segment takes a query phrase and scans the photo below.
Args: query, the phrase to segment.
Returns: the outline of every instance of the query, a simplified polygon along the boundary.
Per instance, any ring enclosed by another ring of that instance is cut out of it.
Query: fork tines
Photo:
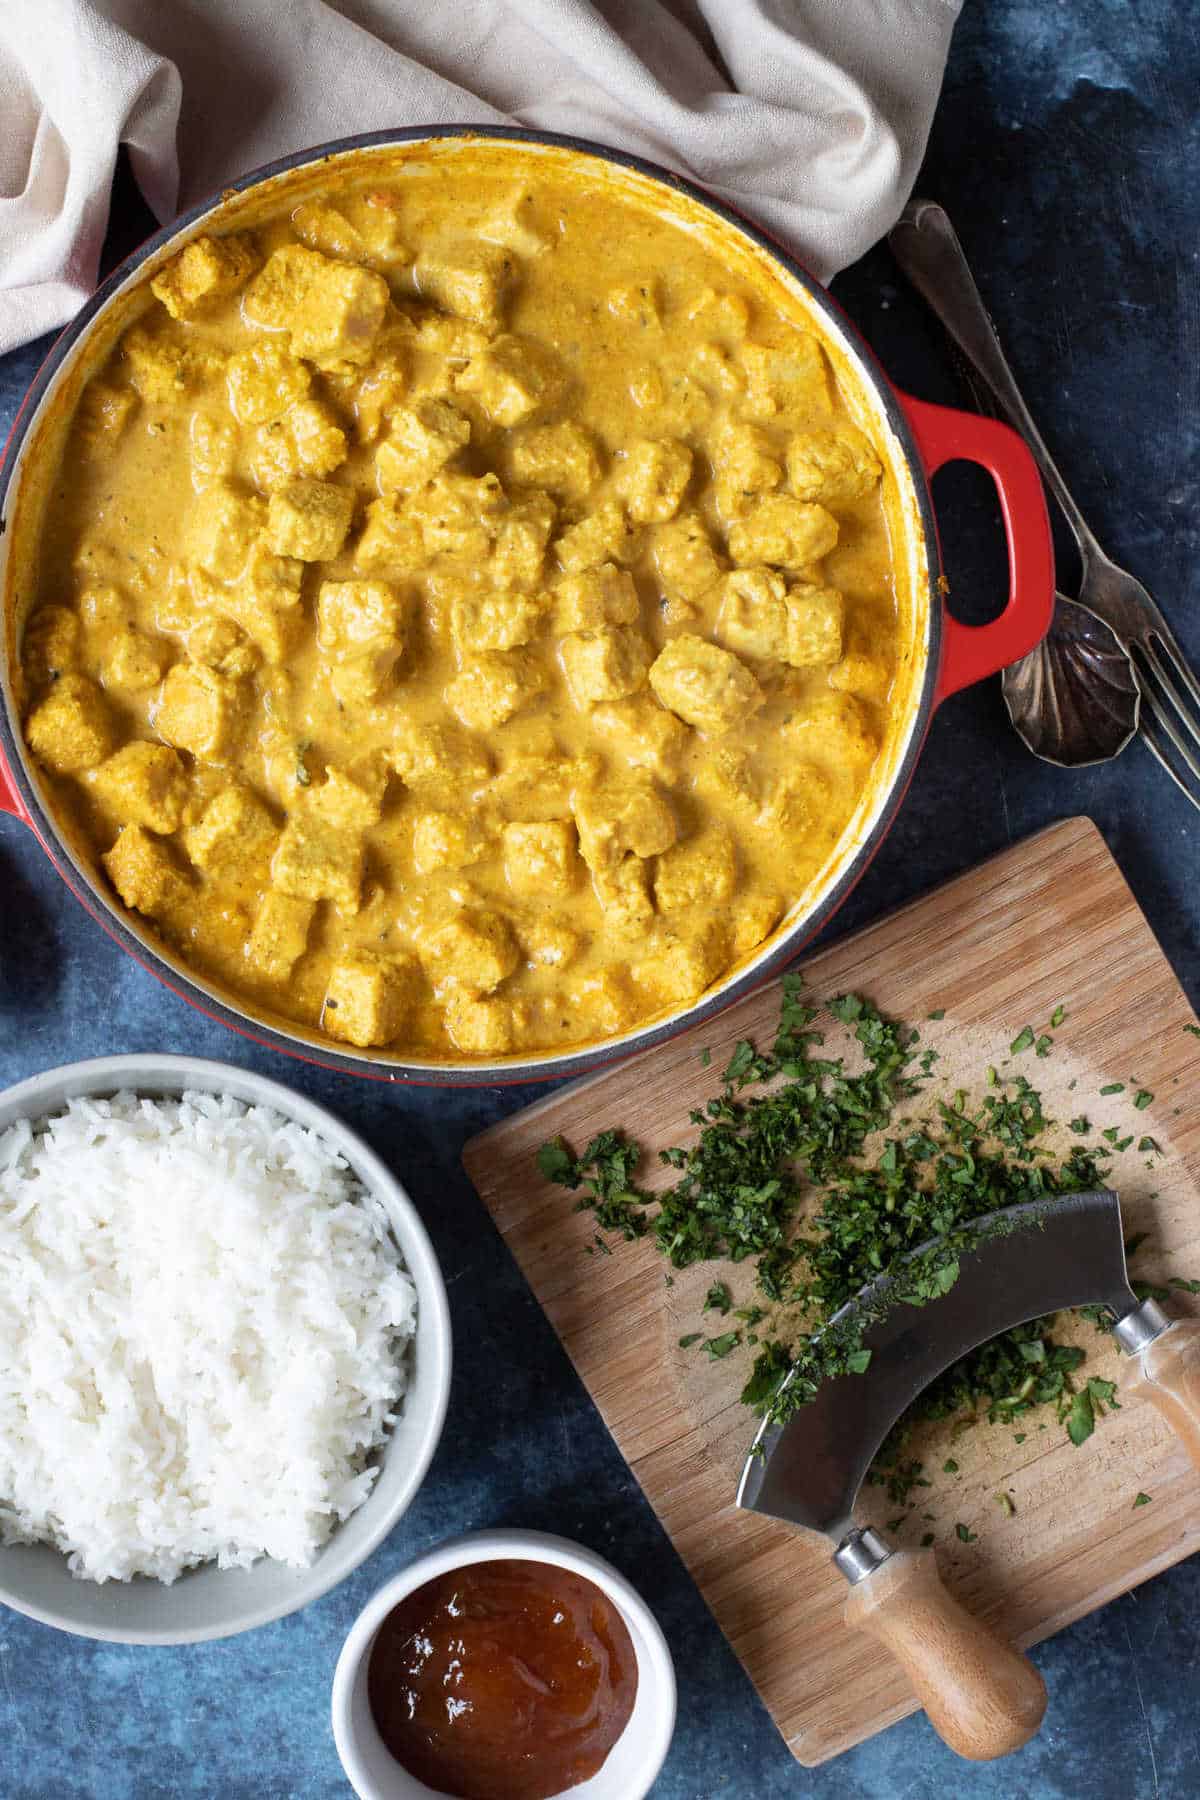
[[[1186,797],[1200,809],[1200,683],[1188,665],[1174,635],[1164,629],[1153,629],[1130,641],[1128,647],[1142,688],[1140,731],[1147,746]]]

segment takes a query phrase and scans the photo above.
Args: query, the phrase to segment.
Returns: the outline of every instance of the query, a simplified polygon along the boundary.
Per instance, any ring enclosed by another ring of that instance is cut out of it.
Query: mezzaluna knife
[[[743,1468],[737,1504],[825,1536],[834,1544],[833,1560],[851,1585],[843,1619],[881,1641],[902,1664],[934,1727],[953,1750],[972,1760],[987,1760],[1017,1749],[1037,1732],[1047,1703],[1042,1677],[1024,1655],[963,1609],[941,1583],[933,1550],[894,1550],[880,1533],[853,1520],[860,1485],[889,1431],[924,1387],[971,1349],[1019,1323],[1083,1304],[1101,1304],[1113,1313],[1112,1333],[1137,1368],[1121,1387],[1154,1403],[1200,1467],[1200,1321],[1172,1321],[1152,1299],[1139,1303],[1128,1281],[1118,1196],[1101,1190],[1011,1208],[976,1221],[955,1282],[946,1295],[921,1307],[905,1303],[902,1270],[871,1283],[828,1322],[827,1333],[869,1324],[861,1340],[872,1352],[867,1373],[832,1378],[782,1426],[765,1420]]]

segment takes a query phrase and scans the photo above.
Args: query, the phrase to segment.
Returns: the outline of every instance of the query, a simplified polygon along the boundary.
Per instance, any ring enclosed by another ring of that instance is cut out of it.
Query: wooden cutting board
[[[700,1306],[708,1284],[729,1266],[702,1265],[666,1281],[664,1261],[646,1241],[597,1250],[593,1220],[536,1173],[536,1147],[560,1132],[578,1150],[594,1131],[617,1124],[648,1148],[643,1183],[661,1186],[656,1150],[691,1140],[688,1112],[713,1092],[732,1047],[745,1036],[769,1044],[779,1004],[774,985],[740,1002],[718,1020],[542,1100],[467,1144],[464,1164],[638,1479],[797,1759],[811,1767],[915,1710],[907,1680],[884,1652],[840,1624],[846,1589],[822,1541],[735,1508],[734,1491],[754,1424],[736,1398],[752,1351],[715,1362],[677,1343],[682,1334],[722,1329]],[[1048,1117],[1079,1116],[1161,1144],[1162,1158],[1128,1151],[1113,1164],[1129,1230],[1152,1233],[1133,1265],[1146,1280],[1200,1274],[1200,1040],[1183,1029],[1196,1018],[1108,849],[1091,821],[1077,817],[1046,830],[866,930],[813,955],[801,965],[815,996],[861,990],[889,1014],[917,1023],[947,1082],[974,1089],[1026,1023],[1041,1031],[1058,1004],[1068,1011],[1050,1056],[1011,1059],[1044,1094]],[[1131,1399],[1076,1450],[1056,1423],[972,1428],[952,1439],[948,1423],[926,1428],[913,1450],[935,1474],[895,1537],[908,1545],[933,1530],[944,1577],[965,1604],[1028,1645],[1048,1636],[1200,1547],[1200,1480],[1155,1413]],[[1119,1352],[1083,1320],[1070,1326],[1089,1347],[1088,1372],[1119,1379]],[[881,1524],[902,1511],[878,1489],[866,1491],[861,1515]],[[1138,1087],[1156,1095],[1142,1112],[1130,1104]],[[1125,1081],[1124,1094],[1100,1098],[1100,1086]],[[959,1521],[978,1535],[966,1544],[955,1534]],[[951,1450],[959,1473],[941,1473]]]

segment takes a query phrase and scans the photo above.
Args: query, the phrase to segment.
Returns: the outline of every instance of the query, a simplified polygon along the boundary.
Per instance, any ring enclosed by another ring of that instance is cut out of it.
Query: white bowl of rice
[[[44,1623],[95,1639],[172,1645],[231,1635],[284,1616],[326,1592],[359,1565],[395,1526],[420,1486],[440,1438],[448,1397],[452,1347],[445,1289],[429,1238],[407,1194],[379,1158],[333,1116],[283,1085],[229,1065],[183,1057],[140,1055],[97,1059],[53,1070],[0,1093],[0,1601]]]

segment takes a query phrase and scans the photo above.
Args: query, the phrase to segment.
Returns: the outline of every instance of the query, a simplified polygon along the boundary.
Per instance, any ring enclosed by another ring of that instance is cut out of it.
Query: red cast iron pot
[[[339,1049],[304,1028],[244,1011],[168,953],[140,921],[123,910],[57,826],[22,741],[13,696],[9,629],[0,668],[0,806],[26,822],[74,895],[125,950],[197,1009],[270,1048],[344,1072],[386,1081],[479,1085],[576,1075],[612,1058],[659,1043],[684,1027],[710,1018],[788,963],[845,899],[887,832],[904,795],[933,714],[944,699],[1028,653],[1050,626],[1054,585],[1052,543],[1043,491],[1032,458],[1021,440],[1001,423],[920,401],[895,389],[825,289],[763,233],[689,182],[645,160],[586,141],[512,128],[454,126],[388,131],[339,140],[255,170],[157,233],[108,278],[56,343],[29,391],[10,437],[0,475],[0,521],[12,522],[38,425],[123,296],[200,230],[229,228],[252,196],[265,202],[316,163],[353,161],[357,175],[401,146],[426,145],[425,160],[487,149],[501,161],[509,144],[558,160],[596,159],[588,179],[629,181],[645,199],[649,184],[665,214],[709,217],[717,231],[735,230],[752,253],[766,260],[851,370],[909,494],[906,552],[925,592],[921,677],[898,749],[849,851],[811,904],[797,907],[762,950],[694,1003],[627,1034],[568,1052],[449,1064]],[[1007,606],[994,622],[977,628],[960,624],[947,613],[930,482],[939,467],[958,458],[980,464],[997,487],[1008,545],[1010,584]],[[0,523],[0,592],[10,606],[12,533]]]

